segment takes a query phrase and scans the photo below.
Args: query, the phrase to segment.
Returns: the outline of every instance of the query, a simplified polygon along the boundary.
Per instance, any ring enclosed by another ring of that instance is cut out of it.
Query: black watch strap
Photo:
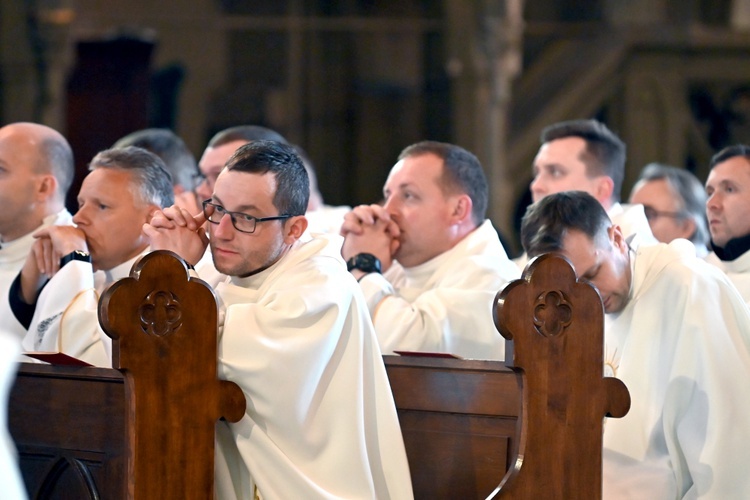
[[[92,260],[89,253],[81,250],[76,250],[64,256],[60,260],[60,268],[64,267],[67,263],[73,261],[73,260],[86,262],[91,264]]]
[[[347,260],[347,270],[350,271],[357,269],[367,273],[382,273],[381,263],[379,259],[373,255],[368,253],[360,253]]]

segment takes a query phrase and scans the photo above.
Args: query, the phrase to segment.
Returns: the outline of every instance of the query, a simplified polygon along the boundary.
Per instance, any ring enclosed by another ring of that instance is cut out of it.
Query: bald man
[[[8,294],[10,285],[23,266],[34,240],[34,233],[49,226],[71,224],[71,215],[65,208],[65,197],[74,177],[74,167],[72,150],[66,139],[58,132],[46,126],[33,123],[13,123],[0,128],[0,198],[2,205],[0,212],[0,317],[14,318],[8,303]],[[14,320],[3,327],[22,339],[26,331],[21,324]]]

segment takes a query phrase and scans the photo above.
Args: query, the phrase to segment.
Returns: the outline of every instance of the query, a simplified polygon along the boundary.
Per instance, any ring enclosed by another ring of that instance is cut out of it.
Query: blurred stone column
[[[520,74],[522,60],[523,0],[446,0],[445,6],[448,25],[448,72],[452,79],[456,142],[476,154],[485,168],[490,186],[489,216],[497,229],[507,236],[512,235],[513,181],[510,177],[507,159],[507,142],[509,126],[509,107],[513,80]]]

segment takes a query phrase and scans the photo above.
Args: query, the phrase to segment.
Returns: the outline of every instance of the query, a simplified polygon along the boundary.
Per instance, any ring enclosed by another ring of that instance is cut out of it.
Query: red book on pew
[[[406,351],[395,350],[393,352],[401,356],[424,357],[444,358],[463,359],[462,357],[451,353],[433,352]]]
[[[40,360],[53,365],[85,366],[94,366],[86,362],[63,353],[59,352],[48,352],[33,351],[29,352],[23,352],[22,354],[29,357]]]

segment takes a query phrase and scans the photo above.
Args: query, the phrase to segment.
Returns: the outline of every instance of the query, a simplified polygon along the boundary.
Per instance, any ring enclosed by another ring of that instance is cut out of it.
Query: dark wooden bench
[[[566,260],[545,255],[531,263],[523,277],[498,294],[494,312],[497,326],[507,340],[508,362],[414,357],[384,356],[402,427],[416,498],[600,498],[602,416],[622,416],[630,405],[627,391],[619,381],[602,377],[603,315],[600,297],[590,285],[578,283]],[[222,416],[236,421],[244,412],[244,400],[237,386],[216,379],[217,308],[214,293],[199,280],[189,279],[185,264],[169,252],[154,252],[139,262],[129,277],[113,285],[100,300],[100,321],[113,340],[115,369],[23,364],[10,397],[9,427],[19,449],[22,471],[31,498],[191,498],[212,498],[214,421]]]
[[[630,402],[627,390],[619,380],[603,377],[603,310],[600,296],[589,284],[577,282],[571,266],[561,258],[547,254],[531,262],[520,279],[512,283],[497,295],[494,316],[497,327],[506,339],[506,362],[384,356],[402,427],[416,498],[484,498],[595,499],[601,497],[602,420],[605,415],[620,417],[628,411]]]

